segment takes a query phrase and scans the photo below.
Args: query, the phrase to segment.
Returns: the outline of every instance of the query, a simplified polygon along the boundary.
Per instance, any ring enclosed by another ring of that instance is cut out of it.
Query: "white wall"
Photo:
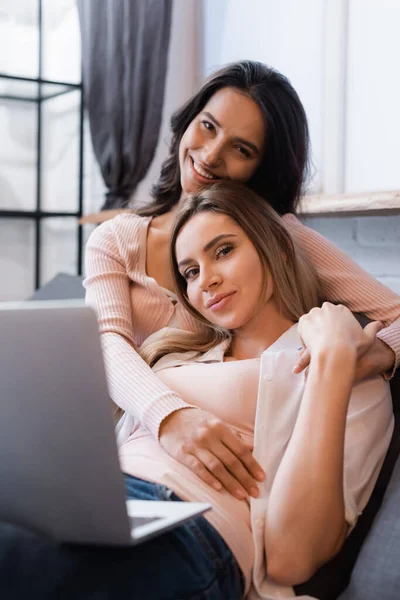
[[[324,2],[320,0],[282,0],[278,2],[274,0],[219,0],[204,0],[204,38],[203,71],[206,76],[218,67],[227,63],[243,59],[258,60],[276,68],[288,77],[298,93],[308,115],[312,144],[313,160],[316,170],[309,189],[319,191],[319,169],[321,161],[321,130],[323,49]]]
[[[400,81],[399,70],[400,40],[397,27],[400,22],[400,2],[396,0],[349,0],[346,110],[345,119],[346,124],[344,172],[344,192],[356,192],[400,189]],[[350,218],[307,219],[309,224],[343,249],[364,268],[400,295],[400,215]]]
[[[390,189],[400,189],[400,83],[398,59],[400,55],[400,40],[397,30],[400,19],[400,2],[396,0],[292,0],[218,0],[204,0],[205,13],[203,66],[205,75],[223,63],[246,58],[262,61],[275,67],[290,78],[304,105],[309,119],[315,174],[310,191],[322,191],[342,185],[342,191],[351,192]],[[331,218],[310,218],[306,222],[341,247],[367,270],[400,294],[400,215],[391,217]],[[332,176],[332,164],[336,159],[334,141],[342,142],[342,153],[343,182],[328,181],[328,171]],[[340,30],[340,19],[332,21],[341,11],[348,26],[348,46],[341,66],[338,45],[344,32]],[[335,140],[335,131],[342,123],[332,123],[332,114],[340,116],[341,106],[334,105],[343,101],[343,135]],[[332,81],[339,85],[341,80],[348,83],[346,89],[332,89]],[[344,68],[345,72],[332,72],[335,67]]]
[[[349,21],[348,77],[347,108],[347,136],[345,170],[345,190],[349,192],[400,189],[400,37],[399,33],[400,15],[400,0],[350,0]]]

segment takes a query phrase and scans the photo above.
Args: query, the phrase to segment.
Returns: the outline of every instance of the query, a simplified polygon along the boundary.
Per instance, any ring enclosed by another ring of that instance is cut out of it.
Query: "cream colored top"
[[[261,496],[248,502],[237,500],[225,492],[217,492],[205,484],[186,467],[169,456],[145,427],[139,426],[120,449],[121,468],[127,473],[167,485],[185,500],[210,502],[214,508],[204,515],[225,540],[235,556],[246,578],[246,592],[251,599],[260,598],[271,600],[294,597],[293,588],[279,585],[266,577],[264,534],[268,501],[273,481],[293,431],[305,386],[305,374],[295,375],[292,370],[301,342],[295,324],[257,359],[241,361],[223,362],[226,344],[221,344],[200,357],[193,352],[169,354],[155,365],[154,370],[158,378],[188,403],[214,413],[254,444],[254,456],[267,474],[266,481],[259,485]],[[345,434],[344,483],[345,516],[351,530],[370,497],[391,438],[394,423],[389,385],[382,377],[375,377],[354,386],[349,405]]]

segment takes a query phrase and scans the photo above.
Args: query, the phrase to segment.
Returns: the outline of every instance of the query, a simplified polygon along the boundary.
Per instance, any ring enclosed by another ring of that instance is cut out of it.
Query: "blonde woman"
[[[388,383],[379,375],[354,385],[357,362],[373,344],[379,324],[373,322],[363,331],[347,308],[326,303],[320,308],[319,278],[288,233],[282,219],[263,200],[243,185],[221,182],[183,201],[172,232],[172,277],[178,300],[197,324],[195,333],[170,327],[149,336],[139,350],[156,380],[184,399],[185,405],[168,416],[168,435],[178,432],[182,455],[175,459],[162,447],[138,414],[134,427],[127,412],[121,419],[133,430],[119,450],[128,498],[171,501],[190,500],[210,501],[213,510],[155,539],[130,549],[84,548],[63,546],[5,524],[0,527],[0,593],[12,600],[36,588],[41,598],[145,598],[151,600],[234,600],[242,598],[292,598],[294,585],[306,580],[338,551],[369,498],[390,440],[394,422]],[[307,376],[292,369],[300,348],[307,348],[311,358]],[[250,470],[258,477],[258,484],[248,480]]]
[[[320,288],[316,274],[272,209],[245,186],[222,182],[187,199],[178,213],[172,235],[172,259],[174,283],[179,301],[203,327],[195,333],[166,328],[145,340],[140,353],[163,383],[182,397],[190,406],[169,416],[169,428],[178,430],[184,456],[178,462],[166,452],[142,422],[120,449],[121,464],[131,496],[144,485],[165,485],[182,500],[208,500],[214,508],[205,518],[229,547],[245,580],[245,591],[265,598],[292,597],[292,586],[306,581],[315,571],[337,553],[370,496],[394,429],[389,384],[377,376],[354,386],[357,359],[368,351],[381,324],[373,323],[363,330],[347,308],[326,303],[320,309]],[[237,485],[238,473],[245,479],[246,454],[237,456],[238,439],[250,448],[265,474],[264,481],[251,489],[252,499]],[[305,347],[312,354],[308,377],[293,370],[300,347]],[[191,435],[191,422],[200,423],[196,436]],[[242,597],[231,592],[230,598]]]

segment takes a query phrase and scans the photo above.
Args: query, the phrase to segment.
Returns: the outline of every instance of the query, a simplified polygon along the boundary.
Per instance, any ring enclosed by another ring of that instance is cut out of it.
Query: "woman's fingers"
[[[204,462],[192,454],[186,454],[181,457],[181,462],[184,464],[208,485],[214,488],[215,490],[220,491],[223,487],[221,482],[215,477],[212,474],[206,467]]]
[[[377,334],[383,327],[382,323],[378,321],[374,321],[366,325],[363,331],[363,337],[362,342],[359,348],[358,357],[361,358],[365,352],[367,352],[374,342]],[[311,355],[307,348],[303,348],[303,350],[301,351],[297,362],[293,369],[293,373],[300,373],[309,366]]]
[[[246,495],[258,497],[259,493],[257,485],[260,480],[264,478],[260,470],[260,478],[257,480],[255,473],[259,468],[258,464],[254,461],[255,465],[253,475],[251,469],[250,464],[245,465],[245,460],[247,456],[247,451],[243,450],[240,458],[227,447],[223,444],[219,443],[212,449],[214,457],[216,458],[220,466],[218,471],[212,470],[213,473],[217,475],[219,479],[227,490],[235,496],[242,500]]]
[[[233,429],[232,428],[232,433],[238,437],[238,439],[242,441],[250,451],[251,453],[254,449],[254,444],[250,441],[243,438],[241,434],[237,431]]]
[[[227,426],[220,439],[223,443],[243,466],[252,478],[257,482],[263,481],[265,477],[265,474],[258,462],[254,458],[249,448],[241,438],[234,435],[233,431]]]
[[[360,336],[356,346],[358,346],[357,353],[358,358],[356,374],[356,382],[370,375],[370,367],[369,363],[378,360],[373,357],[377,345],[382,346],[376,335],[382,329],[383,325],[380,321],[375,321],[370,323],[362,330],[357,326],[353,340],[357,340],[356,333]],[[293,369],[293,373],[299,373],[305,370],[309,365],[311,358],[311,354],[307,348],[303,348]],[[387,368],[390,369],[393,362],[392,352],[391,351],[387,360],[391,362]],[[383,370],[385,370],[385,366],[382,366]]]
[[[298,359],[296,364],[293,369],[293,373],[297,374],[301,372],[309,366],[311,356],[309,351],[305,348],[301,351],[301,352]]]
[[[201,429],[193,440],[198,449],[194,452],[200,460],[203,455],[202,450],[208,450],[215,458],[211,466],[205,465],[230,492],[233,488],[232,476],[235,481],[235,489],[243,488],[252,495],[258,494],[254,490],[257,486],[257,482],[263,480],[265,475],[261,467],[252,455],[251,451],[240,435],[219,419],[211,418],[206,425],[203,421]]]
[[[231,494],[242,500],[247,494],[257,497],[258,493],[257,483],[263,480],[265,476],[263,471],[252,455],[251,451],[238,432],[233,430],[221,421],[214,421],[210,426],[209,431],[203,431],[203,436],[200,442],[193,452],[203,463],[206,467]]]
[[[257,482],[263,480],[265,475],[259,464],[254,458],[249,447],[243,440],[240,435],[215,416],[199,409],[184,409],[171,414],[162,423],[160,429],[160,443],[169,454],[190,469],[205,482],[216,489],[224,487],[237,498],[243,498],[248,493],[256,497],[258,495]]]
[[[228,465],[234,465],[235,457],[224,456],[222,461],[216,453],[205,449],[197,449],[197,455],[200,460],[222,485],[227,491],[240,500],[244,499],[246,497],[247,493],[246,489],[239,482],[233,471],[230,472]],[[219,452],[220,456],[223,453]]]
[[[197,446],[196,444],[185,445],[184,449],[176,458],[188,467],[199,477],[206,483],[218,491],[224,488],[235,497],[241,500],[245,498],[248,494],[258,498],[257,481],[252,477],[239,459],[226,447],[218,440],[212,444],[212,449]]]
[[[363,356],[370,348],[373,344],[376,338],[377,333],[382,329],[383,325],[380,321],[374,321],[367,324],[363,330],[365,341],[362,348],[360,348],[359,357]]]

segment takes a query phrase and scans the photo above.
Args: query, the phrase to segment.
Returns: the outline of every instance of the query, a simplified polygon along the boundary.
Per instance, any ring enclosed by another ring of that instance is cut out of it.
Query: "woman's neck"
[[[181,205],[184,198],[183,192],[178,203],[173,206],[169,211],[153,218],[151,224],[151,228],[157,230],[161,234],[165,236],[168,240],[171,234],[174,221],[177,213]]]
[[[253,358],[257,358],[295,323],[283,315],[277,308],[273,302],[269,301],[252,320],[243,327],[235,331],[231,347],[231,356],[237,360],[243,360]]]

